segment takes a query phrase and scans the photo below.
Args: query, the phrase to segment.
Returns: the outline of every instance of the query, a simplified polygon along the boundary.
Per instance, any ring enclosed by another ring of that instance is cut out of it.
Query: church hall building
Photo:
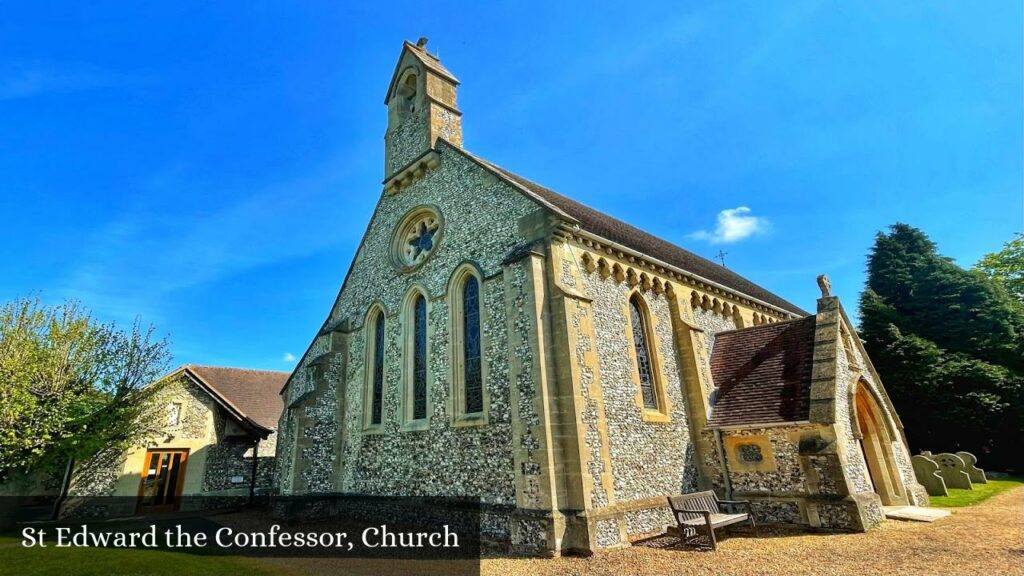
[[[844,309],[822,276],[816,310],[806,311],[728,269],[478,157],[464,147],[457,97],[458,80],[421,41],[404,44],[386,95],[385,171],[376,209],[327,318],[282,390],[284,407],[278,427],[276,486],[279,495],[470,496],[483,500],[483,534],[523,552],[546,554],[620,547],[674,524],[665,496],[712,489],[725,499],[751,499],[756,520],[844,530],[868,530],[884,520],[883,506],[927,503],[927,495],[915,480],[902,425]]]

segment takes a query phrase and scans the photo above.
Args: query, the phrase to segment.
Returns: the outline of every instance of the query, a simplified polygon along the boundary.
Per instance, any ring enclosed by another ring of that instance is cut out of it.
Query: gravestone
[[[922,455],[914,455],[911,459],[916,478],[919,484],[925,488],[929,496],[947,496],[948,492],[944,480],[938,471],[939,467],[938,463],[930,457]]]
[[[977,462],[977,458],[971,453],[963,451],[959,451],[955,454],[962,458],[965,464],[966,471],[968,474],[972,483],[987,483],[986,475],[984,471],[976,466]]]
[[[960,456],[950,453],[942,453],[932,457],[939,466],[938,472],[943,479],[947,488],[974,489],[964,461]]]

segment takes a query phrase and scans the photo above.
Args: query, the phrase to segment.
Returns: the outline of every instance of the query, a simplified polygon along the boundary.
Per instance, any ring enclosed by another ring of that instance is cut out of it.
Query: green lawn
[[[177,576],[200,574],[207,576],[268,576],[284,574],[252,559],[235,557],[187,554],[155,550],[121,550],[98,548],[22,548],[20,538],[0,537],[0,575],[37,576],[160,576],[164,575]]]
[[[1004,479],[990,480],[984,484],[973,484],[973,490],[955,489],[948,489],[949,496],[935,496],[930,498],[930,505],[934,507],[961,507],[975,505],[997,494],[1017,487],[1024,486],[1024,477],[1009,477]]]

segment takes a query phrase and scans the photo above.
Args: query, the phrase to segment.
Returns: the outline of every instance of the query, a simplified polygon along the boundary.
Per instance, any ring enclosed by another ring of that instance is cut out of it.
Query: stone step
[[[947,510],[914,506],[883,506],[886,519],[893,519],[924,522],[932,522],[950,515],[951,513]]]

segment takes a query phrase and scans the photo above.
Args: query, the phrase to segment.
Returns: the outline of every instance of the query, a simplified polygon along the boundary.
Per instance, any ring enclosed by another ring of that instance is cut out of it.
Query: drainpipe
[[[722,470],[726,494],[725,495],[726,500],[733,500],[733,491],[724,448],[722,433],[720,429],[715,429],[714,433],[716,441],[716,450],[718,454],[720,463]]]
[[[254,504],[255,496],[255,487],[258,469],[258,449],[260,440],[257,436],[253,444],[253,458],[249,491],[249,500],[248,504],[250,507]]]

